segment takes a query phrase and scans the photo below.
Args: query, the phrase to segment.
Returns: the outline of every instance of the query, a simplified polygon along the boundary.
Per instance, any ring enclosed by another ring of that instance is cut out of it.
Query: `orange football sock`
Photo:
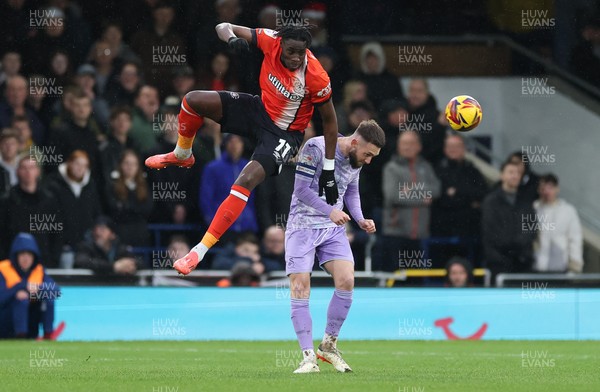
[[[191,150],[196,133],[203,124],[204,120],[203,117],[196,113],[189,105],[185,97],[184,97],[178,117],[179,126],[178,127],[178,135],[177,145],[175,151],[175,155],[179,158],[186,158],[190,156],[192,152]]]
[[[207,231],[207,235],[203,238],[202,243],[208,247],[212,239],[208,238],[206,244],[204,241],[208,234],[212,235],[217,241],[239,217],[246,205],[251,192],[247,189],[238,185],[233,185],[231,189],[230,194],[221,204],[216,213]],[[210,245],[211,247],[214,243]]]

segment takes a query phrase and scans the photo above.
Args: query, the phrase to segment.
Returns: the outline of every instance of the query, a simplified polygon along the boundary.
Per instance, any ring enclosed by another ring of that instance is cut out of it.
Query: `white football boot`
[[[317,358],[318,358],[325,362],[332,364],[338,372],[353,372],[349,365],[345,362],[341,356],[341,352],[337,348],[333,346],[324,346],[320,344],[317,351]]]
[[[316,373],[320,372],[320,369],[317,363],[317,359],[314,355],[307,356],[301,361],[298,367],[293,373],[299,374],[304,373]]]

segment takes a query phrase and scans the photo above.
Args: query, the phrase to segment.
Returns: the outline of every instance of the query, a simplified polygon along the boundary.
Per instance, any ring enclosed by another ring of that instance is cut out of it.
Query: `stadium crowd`
[[[194,145],[196,164],[189,170],[173,168],[148,172],[142,163],[147,156],[172,151],[177,139],[177,116],[182,97],[192,89],[244,91],[259,94],[257,78],[262,56],[255,50],[240,58],[233,57],[213,31],[218,22],[277,28],[283,11],[274,5],[263,6],[257,16],[243,13],[237,0],[216,0],[196,22],[191,17],[204,11],[183,2],[144,1],[108,2],[114,6],[90,11],[93,5],[67,0],[40,2],[2,0],[1,13],[7,23],[2,28],[0,83],[0,222],[0,260],[9,258],[12,241],[22,232],[32,233],[38,243],[40,256],[46,267],[89,268],[99,273],[133,274],[140,268],[154,268],[143,249],[167,249],[167,258],[176,259],[196,243],[249,157],[253,142],[231,134],[221,135],[219,125],[206,119]],[[574,208],[558,196],[558,178],[552,174],[538,176],[529,169],[527,157],[519,152],[508,157],[501,169],[501,182],[490,187],[476,167],[466,159],[465,139],[450,131],[425,79],[410,79],[407,90],[386,67],[387,60],[381,44],[373,42],[362,45],[359,69],[352,69],[339,39],[342,32],[370,33],[380,27],[394,32],[378,7],[361,22],[361,29],[340,28],[335,35],[327,28],[329,15],[324,4],[298,5],[299,17],[315,26],[312,50],[330,76],[340,133],[350,134],[362,120],[374,118],[380,123],[389,142],[372,164],[363,168],[361,192],[364,215],[376,219],[378,231],[373,254],[373,270],[392,271],[404,268],[444,268],[463,277],[460,284],[472,284],[472,268],[484,266],[496,273],[516,271],[581,271],[583,266],[581,228]],[[200,269],[240,269],[240,262],[247,262],[255,275],[284,269],[283,234],[293,188],[294,168],[288,164],[279,176],[267,179],[251,197],[244,212]],[[346,228],[356,256],[357,270],[363,269],[368,236],[349,224]],[[170,227],[157,245],[147,224],[193,225],[190,231]],[[423,245],[428,238],[460,239],[428,247],[425,255]],[[557,230],[542,230],[538,214],[551,218]],[[343,12],[351,21],[357,16],[351,12],[362,2],[351,1]],[[305,131],[305,140],[323,132],[316,126]]]

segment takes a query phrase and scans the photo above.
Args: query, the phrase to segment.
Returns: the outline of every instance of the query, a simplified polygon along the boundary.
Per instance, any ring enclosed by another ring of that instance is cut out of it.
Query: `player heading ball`
[[[291,318],[304,358],[295,373],[319,372],[316,357],[333,365],[337,371],[346,372],[352,371],[336,348],[338,334],[351,306],[354,283],[354,260],[344,226],[351,218],[343,211],[344,204],[361,229],[370,234],[376,230],[373,220],[363,218],[359,192],[359,177],[362,166],[371,162],[385,144],[385,133],[374,120],[362,121],[353,134],[346,137],[339,136],[335,156],[336,178],[341,198],[335,205],[329,205],[319,193],[319,185],[317,180],[324,169],[325,159],[325,141],[323,137],[316,137],[308,140],[300,153],[296,168],[295,183],[285,235],[285,246],[286,274],[290,277],[291,300]],[[312,321],[309,309],[310,278],[316,254],[320,267],[333,276],[335,291],[328,308],[325,334],[315,356],[312,337]]]
[[[339,196],[334,171],[334,160],[338,129],[335,111],[331,99],[331,88],[329,76],[309,49],[313,37],[306,26],[287,26],[277,31],[262,28],[256,29],[221,22],[216,28],[217,35],[236,52],[248,51],[250,44],[259,48],[265,54],[259,77],[261,96],[225,91],[191,91],[184,97],[179,115],[178,141],[175,150],[167,154],[156,155],[146,159],[146,166],[158,170],[168,166],[191,167],[195,161],[192,152],[192,146],[196,133],[207,117],[221,124],[221,130],[254,139],[258,144],[248,165],[241,172],[231,189],[230,194],[219,207],[204,237],[188,254],[174,263],[174,269],[185,275],[189,274],[203,258],[206,253],[236,220],[244,209],[251,191],[269,175],[278,175],[283,164],[291,159],[297,152],[303,139],[303,134],[312,116],[315,106],[319,110],[323,123],[325,142],[323,169],[319,175],[318,187],[320,193],[325,193],[327,204],[335,205]]]

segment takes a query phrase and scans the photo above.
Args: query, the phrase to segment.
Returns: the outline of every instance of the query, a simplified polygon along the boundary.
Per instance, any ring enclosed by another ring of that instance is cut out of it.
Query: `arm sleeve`
[[[308,71],[310,77],[309,88],[311,95],[311,102],[315,105],[320,105],[330,100],[332,95],[332,90],[329,76],[328,75],[314,55],[309,51],[307,51],[307,55],[309,64]]]
[[[362,213],[360,196],[359,189],[359,185],[358,181],[360,176],[356,176],[356,177],[348,186],[344,196],[344,202],[348,210],[354,219],[357,223],[364,219],[364,217]]]
[[[300,154],[296,168],[294,188],[294,193],[298,198],[303,203],[314,208],[329,218],[329,216],[334,207],[328,204],[318,196],[318,193],[313,189],[311,189],[311,185],[315,180],[315,175],[317,167],[322,162],[322,151],[314,144],[307,142]]]
[[[276,35],[276,31],[269,29],[263,28],[260,28],[252,30],[253,43],[265,54],[271,52],[278,44],[278,39]]]

